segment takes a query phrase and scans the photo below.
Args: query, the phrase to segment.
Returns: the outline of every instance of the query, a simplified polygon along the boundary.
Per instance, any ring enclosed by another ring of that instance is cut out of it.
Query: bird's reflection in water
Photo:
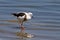
[[[16,33],[18,37],[19,35],[20,39],[21,40],[26,40],[33,37],[33,35],[28,33],[27,34],[24,30]]]

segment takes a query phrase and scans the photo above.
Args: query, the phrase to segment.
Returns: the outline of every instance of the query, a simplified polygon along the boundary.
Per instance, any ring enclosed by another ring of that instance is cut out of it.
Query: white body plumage
[[[18,21],[21,23],[28,20],[32,18],[33,14],[30,12],[19,12],[12,14],[17,17]]]

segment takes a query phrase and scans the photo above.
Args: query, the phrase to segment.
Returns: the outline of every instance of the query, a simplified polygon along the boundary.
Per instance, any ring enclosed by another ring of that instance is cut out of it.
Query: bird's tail
[[[16,13],[12,13],[12,15],[17,16],[17,14]]]

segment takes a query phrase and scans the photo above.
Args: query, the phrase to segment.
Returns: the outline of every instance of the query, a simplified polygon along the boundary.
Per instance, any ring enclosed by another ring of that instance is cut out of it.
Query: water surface
[[[60,0],[0,0],[0,40],[56,40],[60,40]],[[14,12],[20,12],[18,11],[24,12],[22,11],[28,12],[32,12],[34,17],[35,18],[33,18],[29,21],[25,23],[24,22],[25,29],[26,27],[25,32],[32,34],[36,35],[35,36],[34,38],[30,38],[20,39],[18,38],[20,37],[16,36],[16,32],[19,32],[20,31],[19,26],[17,22],[17,20],[14,16],[10,15]]]

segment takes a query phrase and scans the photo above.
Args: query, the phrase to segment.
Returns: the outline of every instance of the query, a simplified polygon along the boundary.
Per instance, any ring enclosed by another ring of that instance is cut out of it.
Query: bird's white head
[[[30,16],[32,16],[34,15],[30,12],[28,12]]]

